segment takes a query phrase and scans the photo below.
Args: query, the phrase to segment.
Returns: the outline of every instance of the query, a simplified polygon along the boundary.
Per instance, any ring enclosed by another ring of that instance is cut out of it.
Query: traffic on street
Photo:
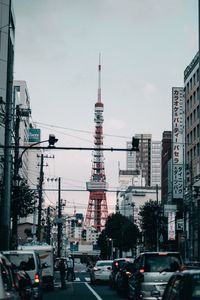
[[[99,299],[97,300],[110,299],[118,299],[122,298],[116,293],[116,291],[111,288],[109,284],[109,280],[96,282],[96,284],[92,283],[91,285],[91,272],[86,271],[86,265],[81,263],[77,264],[75,263],[74,269],[75,271],[75,279],[72,281],[66,281],[66,289],[61,289],[60,272],[58,271],[55,272],[55,278],[54,291],[45,291],[44,293],[43,300],[52,299],[64,299],[68,298],[76,300],[83,299],[92,300]]]

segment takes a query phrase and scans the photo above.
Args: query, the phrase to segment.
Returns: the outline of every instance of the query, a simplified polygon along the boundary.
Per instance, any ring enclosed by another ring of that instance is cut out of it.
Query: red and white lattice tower
[[[108,188],[108,184],[106,183],[106,179],[104,165],[104,157],[102,147],[103,149],[103,114],[104,106],[101,100],[101,64],[99,58],[98,75],[98,97],[97,101],[95,105],[95,114],[94,118],[95,124],[94,147],[92,165],[92,172],[91,176],[90,181],[86,183],[87,189],[90,193],[85,222],[85,227],[89,227],[93,226],[99,233],[105,226],[105,223],[107,219],[108,215],[108,210],[106,196],[106,191]]]

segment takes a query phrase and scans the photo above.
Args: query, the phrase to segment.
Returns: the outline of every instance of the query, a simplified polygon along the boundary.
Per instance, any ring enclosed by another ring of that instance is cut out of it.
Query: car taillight
[[[96,271],[100,270],[100,268],[94,267],[93,270]]]
[[[41,282],[40,281],[39,275],[37,274],[35,274],[34,282],[37,283]]]
[[[144,268],[140,268],[139,271],[140,273],[144,273],[145,272]]]

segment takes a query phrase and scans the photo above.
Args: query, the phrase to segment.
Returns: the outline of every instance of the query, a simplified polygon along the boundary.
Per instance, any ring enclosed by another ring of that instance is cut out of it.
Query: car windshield
[[[192,287],[192,299],[200,299],[200,274],[194,274],[192,277],[191,283]]]
[[[35,264],[34,259],[32,254],[26,254],[22,253],[24,254],[6,254],[7,257],[9,261],[13,264],[14,268],[15,268],[27,271],[34,270],[35,268]]]
[[[152,255],[147,255],[145,258],[145,271],[148,272],[165,272],[163,271],[169,272],[173,272],[178,270],[181,263],[179,256],[174,254],[167,254],[163,255],[157,254],[150,254]]]

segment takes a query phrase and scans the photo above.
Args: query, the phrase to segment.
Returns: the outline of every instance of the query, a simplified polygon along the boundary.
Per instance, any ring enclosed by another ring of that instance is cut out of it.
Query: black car
[[[130,258],[117,258],[116,260],[115,258],[112,264],[112,266],[111,273],[109,279],[109,284],[112,289],[115,289],[116,288],[117,276],[117,275],[119,271],[122,267],[124,263],[125,262],[131,260]]]
[[[179,272],[175,272],[171,277],[166,287],[163,295],[162,300],[191,300],[200,299],[200,270],[184,270],[186,271]]]
[[[17,269],[12,266],[12,272],[15,284],[16,287],[19,293],[21,300],[30,300],[34,298],[33,286],[32,285],[31,279],[27,272],[26,272],[23,270]]]
[[[133,274],[134,269],[134,265],[133,260],[131,261],[125,261],[123,264],[122,268],[120,268],[116,276],[116,289],[119,295],[128,296],[129,292],[128,278]]]

